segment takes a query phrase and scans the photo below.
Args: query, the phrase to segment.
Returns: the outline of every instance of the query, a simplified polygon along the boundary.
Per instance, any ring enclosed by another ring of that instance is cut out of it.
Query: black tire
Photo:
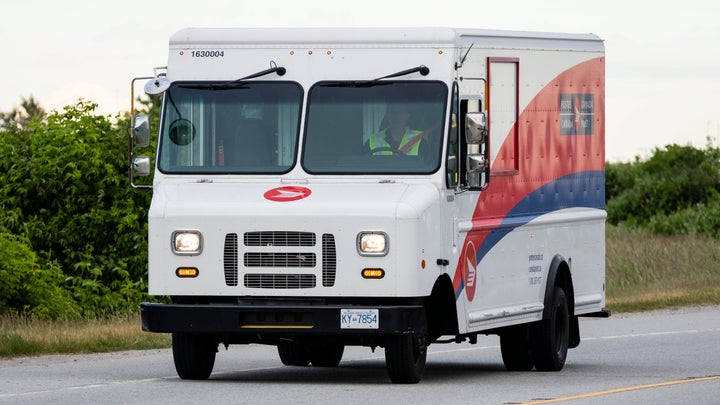
[[[344,345],[332,343],[324,345],[312,347],[309,354],[310,360],[313,366],[320,367],[337,367],[341,361],[344,351]]]
[[[386,365],[389,376],[393,383],[402,384],[414,384],[419,382],[423,376],[426,362],[427,350],[424,344],[420,343],[418,337],[413,335],[412,334],[392,336],[386,339],[385,353]]]
[[[530,327],[524,324],[511,327],[504,332],[500,334],[500,341],[503,363],[508,371],[531,371],[534,365],[532,354],[532,345],[530,331]]]
[[[309,365],[310,361],[310,354],[308,348],[304,345],[294,342],[281,342],[277,347],[279,356],[283,364],[287,366],[297,366],[304,367]]]
[[[532,336],[533,344],[532,353],[535,366],[538,371],[560,371],[563,367],[566,360],[569,343],[569,331],[570,327],[568,302],[564,290],[560,287],[555,287],[551,306],[550,317],[534,324]]]
[[[172,349],[174,362],[177,374],[181,379],[196,380],[203,380],[208,379],[213,369],[217,350],[217,343],[213,336],[182,333],[172,333]]]

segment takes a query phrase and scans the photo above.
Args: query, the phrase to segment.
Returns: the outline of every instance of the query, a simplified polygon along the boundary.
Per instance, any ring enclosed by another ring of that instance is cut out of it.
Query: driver
[[[386,117],[387,124],[382,127],[380,131],[371,135],[368,141],[368,146],[372,155],[385,155],[402,154],[414,156],[418,155],[421,149],[422,139],[425,134],[418,130],[413,130],[408,127],[408,123],[411,115],[407,106],[403,104],[392,104],[388,106]]]

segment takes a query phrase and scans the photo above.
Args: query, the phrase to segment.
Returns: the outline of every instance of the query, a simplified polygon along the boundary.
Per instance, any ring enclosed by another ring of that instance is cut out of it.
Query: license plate
[[[379,329],[379,309],[341,309],[340,314],[340,319],[341,329]]]

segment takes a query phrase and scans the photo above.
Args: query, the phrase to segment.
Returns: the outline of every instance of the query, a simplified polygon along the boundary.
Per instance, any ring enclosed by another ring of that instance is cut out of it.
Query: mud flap
[[[573,348],[578,347],[581,341],[579,329],[579,324],[577,316],[570,316],[569,321],[570,330],[569,331],[569,337],[568,348]]]

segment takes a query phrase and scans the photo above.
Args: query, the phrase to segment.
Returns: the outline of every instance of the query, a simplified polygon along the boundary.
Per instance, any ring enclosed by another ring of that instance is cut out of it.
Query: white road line
[[[160,381],[178,378],[174,376],[172,377],[161,377],[131,380],[113,381],[105,383],[97,383],[73,386],[63,387],[52,389],[6,394],[0,394],[0,399],[7,398],[14,398],[26,396],[49,394],[52,394],[64,391],[82,390],[86,390],[98,388],[102,388],[115,385],[131,384],[149,382]]]
[[[689,330],[671,331],[654,332],[642,333],[636,333],[620,335],[615,335],[605,336],[586,338],[582,338],[582,341],[605,340],[619,339],[630,338],[645,337],[664,336],[674,335],[693,334],[715,332],[720,332],[720,328],[715,328],[713,329],[707,329],[701,330],[693,329]]]

